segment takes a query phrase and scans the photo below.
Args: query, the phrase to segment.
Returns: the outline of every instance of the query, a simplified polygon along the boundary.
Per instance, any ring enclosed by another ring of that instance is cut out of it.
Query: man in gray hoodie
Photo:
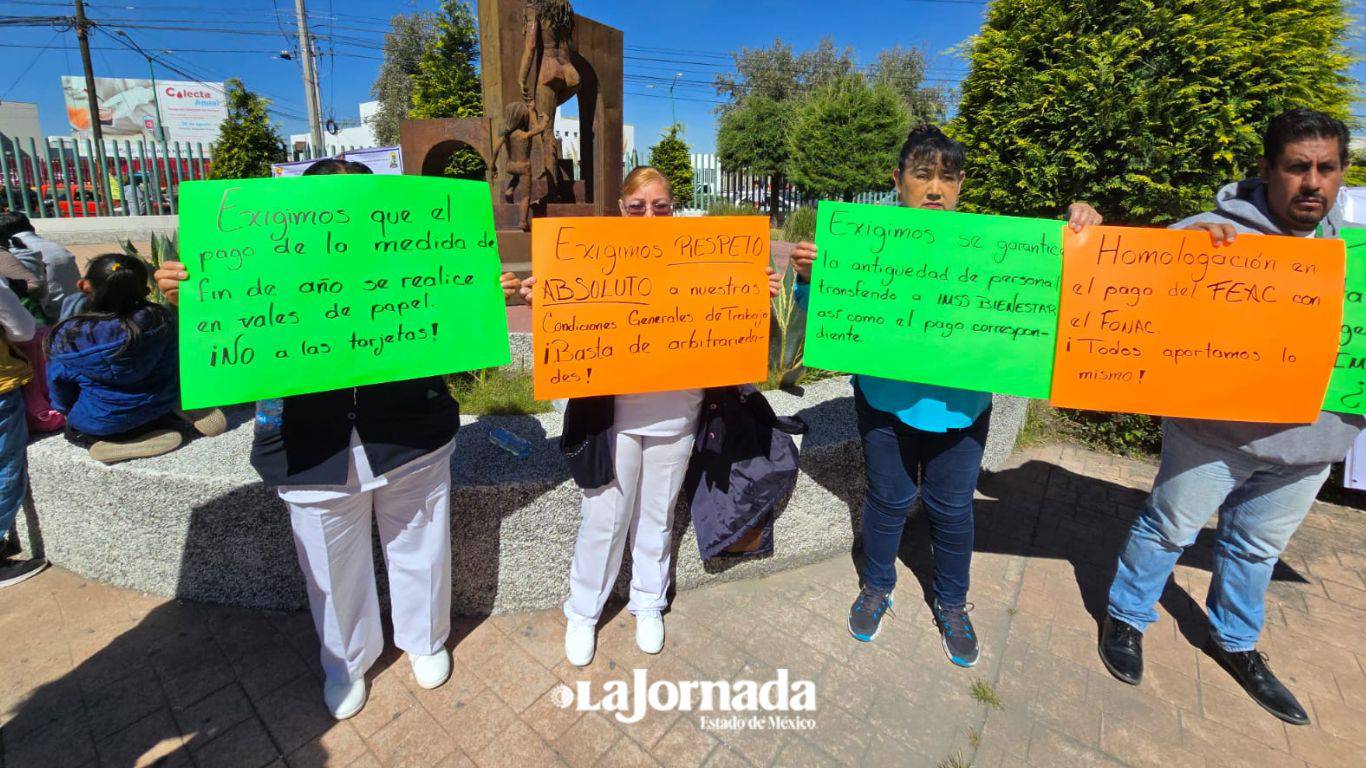
[[[1341,460],[1366,422],[1362,417],[1322,412],[1313,424],[1281,425],[1185,419],[1166,419],[1160,468],[1152,491],[1120,555],[1098,650],[1104,663],[1119,680],[1136,685],[1142,678],[1142,632],[1159,617],[1154,608],[1178,559],[1213,514],[1219,513],[1214,567],[1206,603],[1211,628],[1206,651],[1237,679],[1254,700],[1280,719],[1293,724],[1308,724],[1309,718],[1292,693],[1272,673],[1256,647],[1264,621],[1264,594],[1279,556],[1307,514],[1333,463]],[[1172,228],[1208,231],[1216,248],[1232,242],[1240,233],[1338,238],[1343,219],[1334,207],[1348,162],[1348,130],[1342,122],[1323,113],[1300,109],[1275,117],[1266,131],[1258,178],[1230,184],[1218,192],[1215,210],[1178,222]]]

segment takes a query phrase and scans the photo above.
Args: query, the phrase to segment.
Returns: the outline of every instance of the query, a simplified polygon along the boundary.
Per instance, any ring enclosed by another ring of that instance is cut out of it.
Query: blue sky
[[[727,53],[743,46],[760,47],[780,37],[800,50],[814,46],[825,34],[856,50],[861,65],[870,62],[878,51],[896,44],[921,47],[928,55],[933,84],[949,88],[966,74],[966,65],[953,49],[978,30],[986,4],[972,0],[848,0],[834,4],[826,0],[690,0],[668,3],[609,0],[577,0],[578,12],[624,30],[626,45],[626,120],[635,125],[642,152],[671,121],[674,107],[696,152],[714,147],[714,91],[709,85],[716,73],[732,69]],[[286,133],[306,131],[304,100],[298,62],[280,60],[272,55],[295,45],[292,0],[243,0],[231,3],[212,0],[88,0],[88,14],[111,29],[123,28],[138,44],[164,58],[169,66],[158,66],[158,77],[179,78],[170,66],[201,79],[216,81],[235,75],[274,100],[276,119]],[[320,67],[325,116],[354,120],[378,69],[385,20],[394,13],[435,9],[436,0],[308,0],[311,21],[325,55]],[[74,33],[41,26],[10,29],[0,47],[0,99],[38,102],[44,132],[54,134],[67,132],[59,76],[81,74]],[[96,76],[144,77],[146,61],[101,32],[91,38]],[[0,14],[43,16],[71,14],[71,3],[60,0],[0,0]],[[1366,33],[1359,33],[1351,44],[1366,57]],[[678,72],[683,72],[671,103],[668,84]],[[1366,81],[1366,63],[1352,70],[1358,81]],[[1366,17],[1366,0],[1357,0],[1356,14]],[[1366,102],[1354,110],[1366,124]]]

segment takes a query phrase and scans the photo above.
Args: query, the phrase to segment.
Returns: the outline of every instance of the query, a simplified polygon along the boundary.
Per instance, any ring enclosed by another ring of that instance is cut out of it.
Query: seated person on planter
[[[108,253],[93,260],[78,287],[90,298],[85,309],[55,326],[47,342],[49,384],[53,407],[67,416],[67,439],[89,449],[93,459],[110,463],[165,454],[182,445],[182,430],[187,426],[208,437],[226,431],[226,417],[217,409],[191,416],[179,410],[178,351],[176,329],[169,310],[148,300],[149,274],[145,263],[136,257]]]

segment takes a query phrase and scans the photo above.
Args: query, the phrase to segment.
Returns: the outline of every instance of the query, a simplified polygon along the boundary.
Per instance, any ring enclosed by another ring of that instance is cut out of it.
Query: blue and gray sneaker
[[[972,624],[967,614],[971,608],[967,605],[957,608],[944,607],[936,598],[934,605],[935,623],[940,633],[943,647],[950,661],[959,667],[973,667],[978,661],[980,654],[979,644]]]
[[[848,622],[849,631],[854,638],[863,642],[870,642],[875,638],[880,630],[880,623],[884,613],[892,607],[892,593],[884,592],[868,586],[863,586],[857,598],[851,607]]]

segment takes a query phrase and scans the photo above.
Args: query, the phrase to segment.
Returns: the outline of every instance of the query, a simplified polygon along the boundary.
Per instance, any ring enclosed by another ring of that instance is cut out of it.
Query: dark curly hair
[[[923,124],[911,130],[900,151],[898,170],[904,172],[908,167],[917,164],[933,165],[937,162],[950,172],[955,173],[962,171],[965,165],[965,148],[961,143],[949,137],[937,126],[930,124]]]

